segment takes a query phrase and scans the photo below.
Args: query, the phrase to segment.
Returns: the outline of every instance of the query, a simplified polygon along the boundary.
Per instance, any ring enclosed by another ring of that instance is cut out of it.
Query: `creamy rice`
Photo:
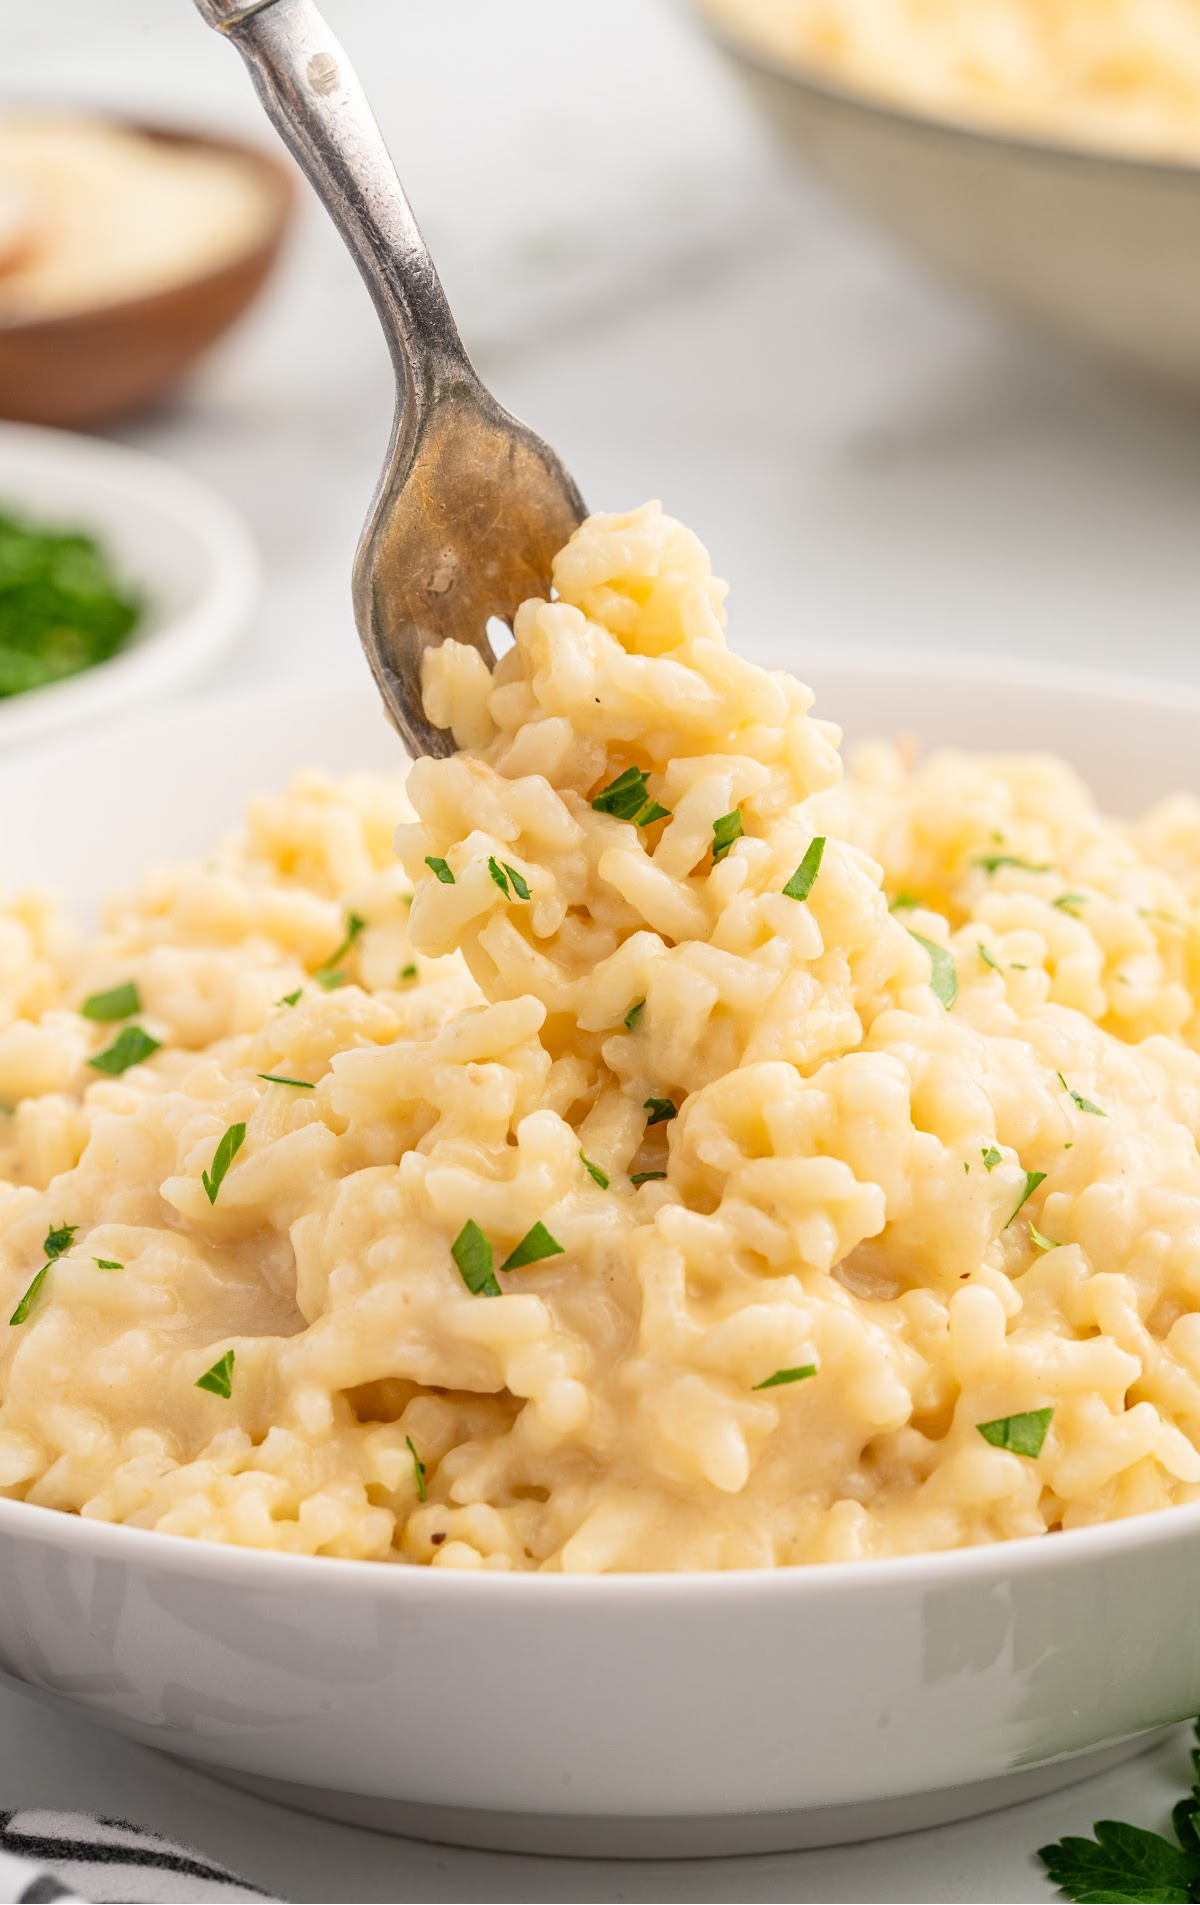
[[[1200,1497],[1200,806],[1179,795],[1131,826],[1103,819],[1073,773],[1052,759],[937,755],[913,766],[892,746],[871,747],[842,780],[835,729],[811,716],[809,691],[728,651],[719,585],[695,537],[653,507],[585,523],[555,565],[557,601],[526,603],[494,678],[471,649],[451,644],[427,665],[426,704],[462,751],[395,778],[301,776],[285,794],[254,801],[243,833],[202,865],[154,871],[110,907],[103,936],[80,947],[45,899],[15,898],[0,920],[0,1300],[0,1488],[9,1495],[102,1519],[252,1546],[444,1566],[578,1571],[763,1567],[956,1547],[1112,1519]],[[92,1065],[136,1026],[159,1047],[115,1077]],[[626,819],[593,804],[624,773]]]
[[[814,68],[836,81],[923,110],[1087,145],[1110,146],[1166,158],[1200,159],[1200,0],[701,0],[717,21],[785,63]]]

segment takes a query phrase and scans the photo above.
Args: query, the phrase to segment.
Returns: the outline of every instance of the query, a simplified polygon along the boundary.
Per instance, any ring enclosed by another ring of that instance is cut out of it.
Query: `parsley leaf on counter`
[[[425,863],[431,870],[440,882],[446,884],[456,884],[455,876],[445,859],[437,856],[425,856]]]
[[[144,1031],[141,1026],[125,1026],[110,1046],[89,1058],[86,1063],[92,1068],[112,1077],[119,1076],[131,1067],[144,1061],[161,1048],[161,1044]]]
[[[246,1127],[245,1122],[238,1122],[227,1128],[217,1144],[210,1172],[202,1172],[202,1181],[211,1206],[215,1204],[220,1187],[245,1139]]]
[[[651,1114],[647,1121],[648,1127],[675,1119],[678,1115],[677,1108],[671,1099],[651,1097],[645,1101],[643,1108]]]
[[[485,1234],[473,1220],[468,1220],[451,1247],[451,1253],[465,1284],[472,1294],[493,1297],[501,1297],[502,1291],[494,1275],[492,1246]]]
[[[712,857],[714,865],[718,863],[728,854],[736,840],[743,836],[743,825],[740,807],[716,820],[713,827]]]
[[[559,1254],[564,1254],[564,1248],[552,1235],[539,1219],[521,1240],[500,1267],[502,1271],[511,1271]]]
[[[1068,1898],[1079,1902],[1108,1900],[1125,1901],[1127,1905],[1184,1905],[1200,1896],[1200,1752],[1192,1748],[1193,1785],[1189,1794],[1172,1809],[1172,1822],[1178,1845],[1155,1833],[1122,1822],[1107,1820],[1094,1824],[1095,1839],[1072,1836],[1039,1849],[1037,1856],[1043,1861],[1051,1880]],[[1200,1723],[1196,1725],[1193,1735],[1200,1741]]]
[[[1064,1089],[1082,1112],[1099,1116],[1107,1115],[1100,1107],[1069,1086],[1063,1074],[1058,1071],[1057,1076]]]
[[[609,1187],[610,1180],[608,1175],[598,1166],[589,1160],[581,1149],[580,1158],[586,1170],[598,1186],[603,1189]]]
[[[958,994],[957,970],[953,952],[909,928],[910,935],[929,955],[931,966],[930,986],[935,996],[948,1011],[956,1001]]]
[[[755,1392],[794,1383],[816,1376],[818,1367],[812,1364],[791,1368],[780,1369],[763,1381],[753,1386]]]
[[[1052,1406],[975,1425],[978,1431],[991,1446],[1032,1458],[1040,1455],[1054,1411]]]
[[[419,1500],[423,1503],[427,1500],[426,1474],[426,1468],[419,1456],[411,1438],[407,1434],[405,1440],[413,1462]]]
[[[232,1380],[235,1357],[234,1349],[230,1349],[206,1372],[197,1380],[194,1386],[224,1399],[231,1399]]]
[[[819,873],[826,844],[826,837],[814,837],[800,863],[782,890],[784,895],[797,901],[807,900]]]
[[[131,1017],[141,1010],[139,989],[135,982],[127,982],[109,990],[93,994],[86,998],[80,1008],[80,1015],[95,1022],[113,1022]]]

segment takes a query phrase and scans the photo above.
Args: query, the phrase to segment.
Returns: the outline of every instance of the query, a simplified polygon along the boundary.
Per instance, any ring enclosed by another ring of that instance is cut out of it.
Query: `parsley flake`
[[[667,1175],[665,1171],[657,1170],[638,1173],[631,1175],[630,1181],[636,1188],[645,1182],[666,1179]]]
[[[1002,1153],[994,1146],[990,1146],[981,1151],[982,1160],[989,1174],[1002,1160]]]
[[[1031,1240],[1039,1250],[1046,1252],[1060,1246],[1059,1240],[1050,1240],[1042,1234],[1030,1220],[1028,1227]]]
[[[284,1006],[289,1007],[293,1006],[298,1002],[302,995],[302,988],[297,988],[295,991],[283,996],[276,1002],[277,1006]]]
[[[335,968],[324,968],[319,970],[313,975],[320,986],[328,991],[340,988],[350,983],[349,975],[343,970]]]
[[[228,1127],[217,1144],[210,1172],[202,1172],[202,1181],[211,1206],[215,1204],[220,1187],[245,1139],[246,1127],[245,1122],[239,1122]]]
[[[916,942],[928,953],[931,966],[930,986],[936,998],[948,1011],[954,1004],[958,995],[957,970],[953,952],[911,929],[907,929]]]
[[[87,1062],[90,1067],[112,1077],[120,1076],[131,1067],[144,1061],[161,1048],[160,1042],[149,1035],[139,1026],[125,1026],[110,1046],[89,1058]]]
[[[594,810],[639,825],[651,824],[649,820],[668,816],[668,810],[662,809],[650,798],[645,773],[640,768],[630,767],[603,789],[590,803]]]
[[[80,1015],[95,1022],[113,1022],[128,1018],[138,1013],[141,1009],[139,989],[135,982],[128,982],[108,990],[93,994],[86,998],[80,1008]]]
[[[752,1386],[756,1392],[798,1382],[817,1376],[817,1366],[811,1364],[797,1367],[780,1369],[763,1381]]]
[[[1088,896],[1077,892],[1065,892],[1055,898],[1052,903],[1057,908],[1074,913],[1079,906],[1086,903]]]
[[[1030,1196],[1044,1180],[1046,1176],[1046,1172],[1028,1171],[1026,1175],[1024,1188],[1020,1198],[1008,1222],[1011,1224],[1024,1206]]]
[[[975,1425],[978,1431],[991,1446],[1032,1458],[1040,1455],[1054,1411],[1052,1406]]]
[[[651,1114],[647,1121],[648,1127],[675,1119],[678,1114],[677,1108],[671,1099],[650,1097],[645,1101],[643,1108]]]
[[[22,1297],[10,1319],[10,1326],[22,1325],[27,1321],[34,1303],[51,1266],[48,1262],[37,1273]]]
[[[231,1399],[232,1380],[235,1357],[234,1349],[230,1349],[207,1371],[195,1382],[194,1386],[224,1399]]]
[[[799,865],[782,889],[784,895],[796,901],[807,900],[819,873],[826,844],[826,837],[814,837]]]
[[[425,863],[431,870],[439,881],[444,884],[456,884],[455,876],[445,859],[437,856],[425,856]]]
[[[451,1254],[468,1289],[475,1295],[498,1297],[503,1294],[494,1274],[492,1245],[475,1221],[468,1219],[451,1247]]]
[[[529,901],[531,897],[531,892],[528,884],[521,873],[509,863],[505,862],[503,868],[515,893],[520,900]]]
[[[979,956],[985,965],[997,972],[1002,972],[1003,968],[988,948],[983,942],[979,942],[978,947]]]
[[[609,1176],[598,1166],[588,1159],[581,1149],[579,1155],[584,1167],[595,1182],[600,1188],[605,1189],[609,1187],[610,1181]]]
[[[125,1267],[123,1263],[115,1260],[108,1260],[97,1257],[93,1257],[93,1261],[101,1271],[122,1271]]]
[[[728,854],[736,840],[743,836],[743,826],[740,807],[714,821],[712,854],[713,864],[717,864]]]
[[[489,856],[487,864],[490,877],[506,898],[510,898],[509,884],[506,874],[494,856]]]
[[[636,815],[634,824],[638,827],[643,828],[648,826],[659,820],[671,817],[671,811],[652,798],[641,811]]]
[[[315,1089],[315,1085],[311,1082],[274,1074],[258,1073],[258,1077],[266,1082],[298,1088],[311,1090]]]
[[[1064,1089],[1072,1099],[1081,1112],[1102,1117],[1107,1115],[1100,1107],[1070,1087],[1062,1073],[1058,1071],[1057,1076]]]
[[[500,1267],[502,1271],[512,1271],[563,1253],[565,1249],[552,1235],[539,1219],[521,1240]]]
[[[921,904],[919,897],[906,889],[897,893],[893,899],[889,901],[887,909],[891,912],[915,909]]]
[[[43,1249],[47,1258],[52,1261],[67,1252],[80,1225],[69,1225],[65,1224],[50,1230],[44,1240]]]
[[[973,863],[983,868],[990,876],[1003,866],[1036,873],[1044,873],[1053,870],[1049,864],[1032,863],[1020,857],[1006,852],[978,857]]]
[[[405,1435],[406,1444],[412,1458],[419,1500],[423,1503],[427,1500],[426,1474],[426,1468],[419,1456],[410,1436]]]
[[[320,972],[328,972],[338,967],[343,958],[348,954],[357,939],[366,928],[367,922],[352,910],[345,917],[345,935],[342,941],[321,967]]]
[[[400,969],[399,976],[400,981],[405,982],[415,980],[418,976],[418,968],[416,963],[410,962]]]
[[[623,1023],[628,1031],[634,1032],[647,1003],[644,998],[632,1005],[625,1016]]]

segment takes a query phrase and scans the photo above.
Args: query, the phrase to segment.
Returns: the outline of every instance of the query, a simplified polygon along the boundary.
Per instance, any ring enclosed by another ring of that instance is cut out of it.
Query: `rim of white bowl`
[[[205,567],[204,584],[197,600],[154,632],[109,659],[59,682],[0,700],[0,748],[27,744],[83,722],[123,714],[181,687],[226,652],[247,627],[259,599],[263,575],[258,550],[247,527],[231,505],[200,480],[164,460],[126,445],[46,427],[5,422],[0,428],[0,460],[11,450],[26,458],[30,471],[52,476],[57,469],[94,483],[97,492],[118,493],[133,506],[149,497],[156,513],[173,516],[193,538]]]
[[[483,1596],[522,1593],[590,1598],[723,1594],[855,1595],[893,1588],[949,1587],[1061,1567],[1086,1566],[1131,1552],[1200,1539],[1200,1500],[1081,1528],[906,1555],[761,1568],[567,1574],[558,1572],[448,1569],[413,1563],[298,1554],[248,1547],[83,1517],[76,1513],[0,1496],[0,1538],[34,1539],[108,1560],[147,1564],[243,1586],[258,1586],[271,1577],[311,1586],[377,1582],[384,1593]],[[808,648],[792,662],[801,680],[808,665],[865,674],[898,672],[931,679],[939,676],[1098,695],[1127,707],[1168,705],[1200,711],[1200,688],[1167,678],[970,654],[858,645]],[[369,704],[371,684],[347,675],[298,678],[281,687],[262,684],[208,696],[201,707],[171,709],[170,720],[189,728],[220,720],[224,711],[263,705],[278,713],[285,698],[312,700],[343,692]]]
[[[1141,153],[1135,149],[1056,139],[1047,134],[1024,133],[951,112],[923,111],[918,107],[835,80],[814,65],[797,61],[794,66],[711,14],[703,0],[693,1],[716,44],[749,64],[833,104],[849,107],[923,132],[943,132],[1066,165],[1114,167],[1177,181],[1194,181],[1200,178],[1200,159],[1174,159],[1164,154]]]

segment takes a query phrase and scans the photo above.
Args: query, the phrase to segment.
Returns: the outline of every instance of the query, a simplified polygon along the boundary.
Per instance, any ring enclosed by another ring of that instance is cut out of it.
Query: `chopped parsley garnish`
[[[81,1016],[96,1022],[114,1022],[131,1017],[141,1010],[139,989],[135,982],[127,982],[109,990],[89,995],[80,1008]]]
[[[552,1235],[539,1219],[521,1240],[500,1267],[502,1271],[512,1271],[560,1254],[564,1254],[564,1248]]]
[[[336,968],[324,968],[319,970],[313,975],[319,985],[324,989],[328,991],[340,988],[350,983],[349,975],[343,970]]]
[[[671,1099],[650,1097],[645,1101],[643,1108],[651,1114],[647,1121],[648,1127],[675,1119],[678,1114],[677,1108]]]
[[[321,971],[326,972],[338,967],[341,961],[352,948],[356,940],[366,928],[367,922],[353,911],[346,914],[345,927],[345,936],[336,949],[322,965]]]
[[[978,952],[981,959],[987,966],[998,972],[1002,972],[1003,968],[983,942],[978,943]]]
[[[743,826],[740,807],[714,821],[712,855],[714,865],[718,863],[728,854],[736,840],[743,836]]]
[[[510,897],[509,886],[506,875],[494,856],[489,856],[487,864],[490,877],[506,898]]]
[[[598,1186],[603,1189],[609,1187],[610,1181],[609,1177],[602,1169],[587,1158],[581,1149],[580,1159],[588,1173]]]
[[[315,1085],[310,1081],[305,1081],[280,1075],[259,1073],[257,1077],[267,1082],[303,1089],[315,1090]]]
[[[202,1172],[202,1181],[211,1206],[215,1204],[220,1187],[245,1139],[246,1127],[245,1122],[238,1122],[227,1128],[217,1144],[210,1172]]]
[[[207,1371],[197,1380],[194,1386],[224,1399],[231,1399],[232,1380],[235,1358],[234,1350],[230,1349]]]
[[[818,1367],[812,1364],[797,1367],[780,1369],[763,1381],[753,1386],[754,1390],[758,1391],[791,1384],[816,1376]]]
[[[1030,1220],[1028,1227],[1030,1238],[1038,1249],[1042,1251],[1048,1251],[1054,1248],[1060,1247],[1058,1240],[1050,1240],[1042,1234]]]
[[[802,860],[781,891],[786,896],[799,902],[807,899],[819,873],[826,844],[826,837],[814,837]]]
[[[659,819],[670,817],[670,811],[649,796],[645,773],[637,767],[629,767],[590,802],[593,809],[621,820],[631,821],[638,826],[647,826]]]
[[[908,890],[901,890],[889,903],[889,911],[909,910],[914,909],[921,904],[919,897]]]
[[[1139,917],[1151,919],[1170,925],[1180,930],[1188,930],[1188,922],[1173,914],[1161,909],[1151,908],[1138,908]]]
[[[531,897],[530,889],[522,874],[509,863],[505,862],[503,867],[511,885],[518,898],[523,901],[529,901]]]
[[[1002,1160],[1002,1154],[994,1145],[981,1150],[982,1160],[989,1174]]]
[[[628,1031],[634,1032],[647,1003],[644,998],[632,1005],[626,1014],[623,1023]]]
[[[668,1174],[664,1171],[658,1170],[638,1173],[631,1175],[630,1181],[636,1188],[649,1181],[665,1179]]]
[[[1034,1458],[1040,1455],[1054,1411],[1052,1406],[975,1425],[978,1431],[990,1445],[1021,1455]]]
[[[10,1319],[10,1326],[22,1325],[27,1321],[34,1303],[51,1266],[48,1261],[37,1273],[22,1297]]]
[[[418,977],[418,968],[416,963],[410,962],[400,969],[399,977],[402,982],[412,981]]]
[[[302,995],[302,988],[298,988],[294,991],[281,997],[276,1003],[279,1006],[285,1006],[289,1007],[293,1006],[298,1002]]]
[[[93,1261],[101,1271],[122,1271],[125,1267],[122,1262],[94,1257]]]
[[[1057,1076],[1064,1089],[1072,1099],[1081,1112],[1102,1117],[1107,1115],[1099,1106],[1079,1093],[1069,1086],[1063,1074],[1058,1071]]]
[[[526,901],[530,900],[530,889],[522,875],[508,863],[499,863],[494,856],[490,856],[487,863],[489,873],[492,879],[506,898],[511,898],[513,892],[521,900]]]
[[[419,1456],[410,1436],[406,1436],[405,1440],[413,1462],[415,1478],[420,1502],[424,1503],[427,1498],[426,1475],[426,1468]]]
[[[1065,892],[1054,899],[1052,903],[1055,907],[1073,913],[1077,907],[1086,903],[1088,896],[1077,892]]]
[[[437,856],[425,856],[425,863],[431,870],[439,881],[444,884],[456,884],[455,876],[445,859]]]
[[[150,1036],[141,1026],[125,1026],[110,1046],[89,1058],[87,1062],[90,1067],[112,1077],[119,1076],[131,1067],[144,1061],[161,1048],[160,1042]]]
[[[1120,1900],[1129,1905],[1158,1905],[1164,1901],[1184,1905],[1200,1893],[1200,1754],[1193,1748],[1191,1756],[1194,1783],[1188,1796],[1175,1804],[1171,1817],[1177,1844],[1156,1833],[1121,1822],[1106,1820],[1094,1823],[1094,1840],[1072,1835],[1037,1851],[1051,1881],[1072,1901]],[[1199,1724],[1194,1735],[1200,1740]]]
[[[451,1247],[451,1253],[465,1284],[472,1294],[493,1297],[502,1296],[502,1291],[494,1276],[492,1246],[485,1234],[473,1220],[468,1220]]]
[[[957,969],[953,953],[947,948],[910,929],[909,934],[929,955],[931,966],[930,986],[936,998],[949,1011],[958,997]]]
[[[1044,1180],[1046,1176],[1046,1172],[1027,1171],[1024,1188],[1018,1203],[1014,1209],[1012,1217],[1007,1221],[1011,1224],[1024,1206],[1030,1196]]]
[[[44,1242],[43,1247],[46,1257],[52,1261],[64,1254],[70,1248],[79,1225],[64,1225],[49,1230]]]
[[[1005,852],[978,857],[973,864],[982,867],[990,876],[1000,868],[1007,867],[1037,873],[1044,873],[1053,870],[1049,864],[1032,863],[1020,857]]]
[[[119,581],[101,548],[89,534],[35,525],[5,514],[0,517],[0,698],[40,688],[103,662],[122,649],[142,613],[138,598]]]

